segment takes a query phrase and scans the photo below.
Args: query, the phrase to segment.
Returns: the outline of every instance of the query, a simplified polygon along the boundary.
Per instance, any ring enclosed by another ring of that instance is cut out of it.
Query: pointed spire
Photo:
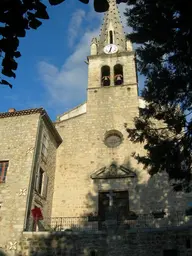
[[[113,43],[117,45],[119,49],[119,51],[125,51],[126,47],[125,40],[125,36],[121,22],[120,15],[116,2],[116,0],[108,0],[109,4],[109,8],[107,12],[105,14],[103,23],[101,29],[101,33],[99,37],[98,53],[102,53],[103,51],[104,46],[105,46],[108,44]]]

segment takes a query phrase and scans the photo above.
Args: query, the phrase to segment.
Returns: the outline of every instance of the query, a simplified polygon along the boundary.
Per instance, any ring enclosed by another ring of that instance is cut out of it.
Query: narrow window
[[[123,83],[123,69],[122,65],[118,64],[114,66],[114,84],[117,85],[122,85]]]
[[[112,44],[113,44],[113,31],[111,29],[109,32],[109,43]]]
[[[49,142],[48,139],[48,135],[44,133],[43,135],[42,142],[42,147],[41,152],[42,158],[45,162],[47,160],[48,150],[48,146]]]
[[[40,168],[36,176],[36,184],[35,188],[38,194],[40,195],[45,199],[47,195],[48,178],[46,171],[45,173],[44,170],[41,168]]]
[[[5,183],[7,172],[8,167],[9,163],[9,161],[0,161],[0,183]]]
[[[40,195],[41,194],[43,182],[43,177],[44,171],[40,168],[39,170],[37,182],[37,191]]]
[[[44,171],[43,180],[43,184],[41,192],[42,197],[45,199],[46,199],[47,195],[48,181],[48,177],[46,173]]]
[[[110,86],[110,67],[108,66],[103,66],[101,69],[101,85],[104,86]]]

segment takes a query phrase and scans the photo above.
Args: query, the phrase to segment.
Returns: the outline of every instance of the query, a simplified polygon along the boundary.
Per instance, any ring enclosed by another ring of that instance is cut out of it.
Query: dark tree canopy
[[[146,142],[145,148],[148,155],[144,156],[134,154],[139,162],[143,163],[145,167],[149,169],[149,173],[152,175],[158,172],[166,171],[169,175],[170,181],[176,191],[182,190],[186,191],[190,191],[191,184],[192,146],[192,45],[192,17],[191,13],[192,7],[192,0],[158,0],[154,1],[148,0],[128,0],[128,8],[125,13],[127,17],[128,25],[132,27],[133,31],[129,36],[133,43],[138,44],[137,55],[138,70],[146,77],[146,79],[142,95],[147,104],[146,109],[141,110],[139,117],[135,119],[135,129],[128,129],[129,136],[133,142]],[[163,122],[165,127],[158,129],[150,122],[153,120]]]
[[[2,59],[2,68],[1,72],[4,76],[16,78],[15,72],[18,66],[17,62],[17,58],[21,56],[21,54],[18,50],[19,42],[19,37],[26,37],[26,31],[30,29],[37,29],[42,23],[42,19],[50,19],[46,10],[46,6],[42,2],[42,0],[0,0],[0,55]],[[107,0],[94,0],[94,7],[96,12],[103,12],[108,11],[109,5]],[[65,0],[49,0],[49,4],[54,5],[61,4]],[[0,77],[0,84],[4,84],[10,86],[12,89],[12,85],[8,82]],[[78,0],[81,2],[87,4],[89,3],[89,0]],[[117,0],[117,3],[126,2],[125,0]]]

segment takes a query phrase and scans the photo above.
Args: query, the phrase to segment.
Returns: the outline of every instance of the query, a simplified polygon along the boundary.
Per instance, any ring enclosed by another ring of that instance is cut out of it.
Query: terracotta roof
[[[3,118],[17,116],[28,115],[38,113],[42,114],[47,112],[42,108],[36,108],[34,109],[20,110],[21,111],[8,112],[0,113],[0,118]]]

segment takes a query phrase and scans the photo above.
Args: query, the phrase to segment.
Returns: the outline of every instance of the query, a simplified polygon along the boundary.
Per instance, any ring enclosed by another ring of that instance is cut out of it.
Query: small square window
[[[0,183],[5,183],[6,179],[7,171],[9,163],[9,161],[0,161]]]

